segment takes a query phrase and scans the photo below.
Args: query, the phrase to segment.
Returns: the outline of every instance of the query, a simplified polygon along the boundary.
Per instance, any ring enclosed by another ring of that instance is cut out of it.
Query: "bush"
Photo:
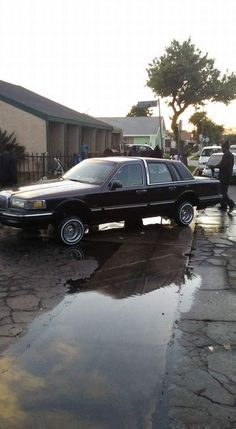
[[[25,154],[25,147],[20,145],[16,142],[15,131],[10,134],[8,134],[6,130],[3,131],[0,127],[0,153],[5,152],[3,151],[8,150],[10,152],[14,152],[15,155],[17,159],[23,159]]]

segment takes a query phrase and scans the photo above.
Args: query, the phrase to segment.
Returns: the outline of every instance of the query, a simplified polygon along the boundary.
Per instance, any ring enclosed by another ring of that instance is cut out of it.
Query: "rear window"
[[[191,173],[185,165],[181,162],[176,162],[174,165],[174,166],[178,172],[179,176],[180,176],[181,180],[194,180],[194,178]]]

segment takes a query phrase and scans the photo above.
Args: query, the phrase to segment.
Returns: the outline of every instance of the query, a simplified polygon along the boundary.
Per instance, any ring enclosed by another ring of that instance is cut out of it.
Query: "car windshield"
[[[114,167],[115,163],[110,161],[98,160],[94,160],[85,160],[73,167],[63,175],[63,179],[81,182],[81,183],[96,184],[102,184],[110,174]]]
[[[221,153],[217,154],[211,155],[207,163],[208,166],[214,166],[220,163],[221,160],[223,155],[224,154]]]
[[[224,153],[220,153],[218,154],[212,154],[207,163],[207,166],[210,167],[214,167],[214,166],[219,164],[222,158],[223,154]],[[234,154],[234,165],[236,165],[236,154]]]
[[[208,157],[212,155],[212,154],[216,152],[220,152],[221,149],[219,148],[220,149],[212,148],[206,148],[204,149],[203,149],[200,156],[202,157],[203,156],[208,156]]]

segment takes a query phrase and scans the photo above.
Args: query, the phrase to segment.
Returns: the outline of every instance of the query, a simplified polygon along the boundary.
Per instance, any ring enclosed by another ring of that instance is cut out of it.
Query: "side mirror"
[[[109,186],[110,190],[114,190],[118,188],[122,188],[123,185],[121,184],[123,183],[118,180],[112,180],[114,181],[110,182]]]

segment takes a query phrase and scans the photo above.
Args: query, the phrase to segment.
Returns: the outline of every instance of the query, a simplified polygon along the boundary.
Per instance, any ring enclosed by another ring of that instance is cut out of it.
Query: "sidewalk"
[[[173,343],[169,345],[168,364],[170,371],[166,375],[166,386],[164,390],[162,407],[165,415],[164,422],[158,427],[172,429],[236,429],[236,277],[236,215],[221,214],[217,208],[211,208],[199,213],[194,234],[192,253],[190,260],[196,285],[188,311],[181,309],[175,323]],[[187,293],[186,288],[183,294]]]

